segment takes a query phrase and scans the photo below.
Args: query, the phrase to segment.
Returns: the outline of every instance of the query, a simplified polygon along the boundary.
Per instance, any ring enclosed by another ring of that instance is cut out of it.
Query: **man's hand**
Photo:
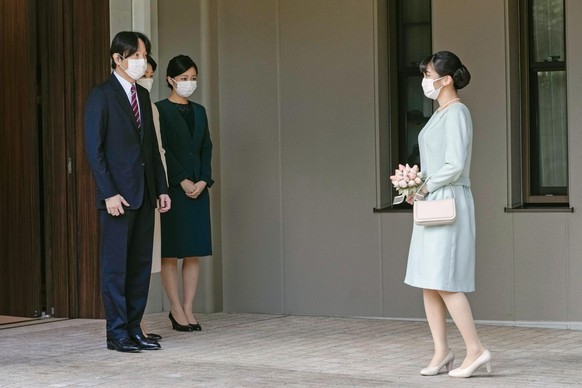
[[[107,211],[110,215],[114,216],[118,216],[124,214],[124,210],[123,205],[130,206],[126,201],[121,195],[118,194],[114,196],[106,199],[105,200]]]
[[[159,203],[158,210],[160,213],[164,213],[170,210],[171,206],[171,200],[168,194],[163,194],[159,196]]]

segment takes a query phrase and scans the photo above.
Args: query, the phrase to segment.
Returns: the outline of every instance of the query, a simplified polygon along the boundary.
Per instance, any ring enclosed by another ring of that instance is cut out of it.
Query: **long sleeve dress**
[[[439,112],[435,112],[429,121],[419,134],[419,142],[421,162],[421,168],[428,180],[426,186],[429,192],[426,200],[450,198],[454,195],[457,215],[457,219],[453,224],[436,226],[422,226],[414,225],[410,244],[405,283],[415,287],[454,292],[473,292],[475,287],[475,213],[469,178],[471,159],[473,130],[470,112],[464,104],[456,103]]]
[[[212,143],[210,137],[206,112],[203,106],[192,102],[185,104],[177,104],[166,99],[156,103],[159,113],[160,127],[163,145],[165,152],[169,185],[169,193],[172,203],[172,208],[169,212],[161,214],[162,246],[162,258],[173,257],[177,258],[207,256],[212,254],[210,214],[210,198],[208,190],[214,182],[211,177],[211,165]],[[180,184],[183,179],[188,179],[195,183],[199,181],[204,181],[208,184],[203,191],[195,200],[186,196]]]

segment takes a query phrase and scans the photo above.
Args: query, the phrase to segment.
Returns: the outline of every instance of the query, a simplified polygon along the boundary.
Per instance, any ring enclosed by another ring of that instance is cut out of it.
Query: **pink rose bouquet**
[[[415,165],[411,167],[407,164],[405,165],[399,164],[398,169],[395,170],[395,174],[390,177],[391,183],[398,192],[399,196],[394,198],[394,204],[398,204],[402,202],[410,195],[415,194],[424,181],[423,173],[419,171],[419,167]]]

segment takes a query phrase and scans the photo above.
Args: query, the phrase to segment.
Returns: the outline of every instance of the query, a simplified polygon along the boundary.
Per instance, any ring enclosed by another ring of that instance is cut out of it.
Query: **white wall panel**
[[[360,315],[380,315],[380,290],[377,218],[371,211],[375,200],[374,113],[374,34],[373,1],[355,0],[333,0],[321,1],[300,0],[279,2],[281,119],[282,137],[283,213],[285,297],[285,312],[305,314]]]
[[[224,262],[224,294],[226,311],[282,313],[283,309],[282,302],[282,241],[279,104],[278,71],[277,12],[276,2],[231,0],[221,1],[219,9],[220,101],[221,142],[222,230]]]
[[[539,222],[539,214],[523,214],[515,217],[515,321],[568,321],[567,305],[568,301],[568,215],[561,214],[543,215],[543,222]]]

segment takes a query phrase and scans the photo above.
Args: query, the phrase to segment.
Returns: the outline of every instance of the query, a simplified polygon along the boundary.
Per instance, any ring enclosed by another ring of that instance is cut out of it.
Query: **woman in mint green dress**
[[[482,366],[487,366],[487,370],[491,371],[491,354],[482,345],[476,330],[470,306],[465,293],[474,291],[475,247],[475,212],[469,177],[471,157],[473,128],[469,110],[460,100],[457,90],[466,86],[470,80],[470,73],[455,54],[442,50],[422,61],[420,68],[424,76],[422,86],[426,97],[437,100],[439,107],[419,135],[419,146],[422,170],[427,180],[422,190],[426,200],[432,200],[452,197],[454,191],[457,219],[453,224],[436,226],[424,226],[414,225],[410,246],[405,283],[423,289],[424,306],[434,343],[435,353],[428,367],[421,370],[422,375],[438,375],[445,366],[451,377],[469,377]],[[449,348],[446,331],[446,313],[447,309],[460,331],[467,349],[466,357],[459,368],[452,370],[455,355]]]

